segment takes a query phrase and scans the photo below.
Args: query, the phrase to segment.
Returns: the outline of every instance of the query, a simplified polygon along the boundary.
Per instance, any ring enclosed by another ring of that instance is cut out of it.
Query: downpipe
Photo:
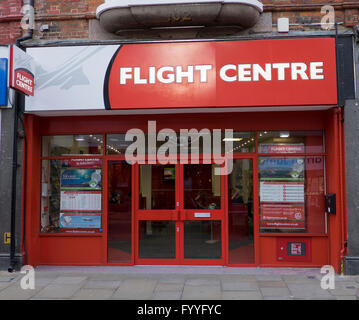
[[[10,235],[10,261],[9,266],[7,271],[11,273],[15,271],[16,261],[15,257],[16,245],[16,206],[17,186],[18,158],[17,154],[18,150],[18,119],[19,115],[22,111],[24,96],[22,93],[15,91],[14,104],[14,112],[13,135],[13,144],[12,167],[12,175],[11,200]],[[21,44],[23,41],[28,40],[33,38],[33,21],[30,20],[34,17],[29,16],[29,23],[28,32],[23,36],[16,39],[16,46],[25,51]],[[34,0],[23,0],[23,6],[29,5],[32,12],[30,15],[34,13]]]

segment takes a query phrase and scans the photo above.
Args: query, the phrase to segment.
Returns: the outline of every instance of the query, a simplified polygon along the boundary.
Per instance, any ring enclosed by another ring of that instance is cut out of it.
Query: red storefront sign
[[[121,46],[114,56],[107,70],[104,89],[104,101],[107,109],[162,108],[188,107],[279,106],[318,105],[335,105],[337,101],[335,49],[335,40],[331,38],[322,38],[318,39],[296,39],[249,41],[165,43],[126,45]]]
[[[262,153],[303,153],[305,152],[305,148],[304,145],[296,144],[298,145],[289,145],[269,144],[261,144],[259,147],[259,152]]]
[[[27,95],[34,96],[34,91],[35,85],[34,78],[35,64],[33,58],[29,55],[24,52],[16,46],[11,46],[10,49],[10,87],[14,89]]]
[[[101,168],[102,164],[102,160],[100,159],[65,159],[67,160],[62,160],[62,167],[66,167],[85,168]]]

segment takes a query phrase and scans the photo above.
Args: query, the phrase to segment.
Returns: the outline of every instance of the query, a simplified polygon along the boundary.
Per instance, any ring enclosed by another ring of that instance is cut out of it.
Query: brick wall
[[[96,8],[105,0],[35,0],[35,22],[34,39],[39,40],[74,39],[85,39],[89,38],[89,29],[90,21],[95,19]],[[292,25],[290,30],[313,30],[321,28],[315,25],[309,26],[311,24],[320,23],[322,16],[320,10],[323,5],[331,4],[335,9],[336,17],[336,21],[342,23],[339,28],[351,28],[359,23],[359,0],[262,0],[264,7],[264,12],[272,12],[273,31],[275,31],[276,22],[279,17],[288,17]],[[20,27],[22,0],[0,0],[0,44],[5,44],[14,43],[17,37],[22,36],[22,31]],[[47,31],[41,33],[40,28],[46,24],[48,27]]]

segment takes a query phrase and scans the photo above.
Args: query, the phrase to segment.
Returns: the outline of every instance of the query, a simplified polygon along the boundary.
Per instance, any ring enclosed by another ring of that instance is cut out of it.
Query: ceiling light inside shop
[[[226,142],[224,141],[230,141],[237,142],[243,140],[243,138],[224,138],[222,141]]]
[[[290,135],[289,131],[281,131],[280,133],[280,137],[283,138],[288,138]]]

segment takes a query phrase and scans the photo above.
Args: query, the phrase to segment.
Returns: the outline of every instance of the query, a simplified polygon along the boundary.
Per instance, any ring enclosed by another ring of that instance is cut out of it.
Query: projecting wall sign
[[[227,107],[334,105],[337,103],[335,45],[334,38],[316,38],[314,39],[292,39],[270,40],[201,42],[129,44],[116,46],[102,46],[51,48],[34,48],[28,50],[41,64],[37,80],[37,97],[27,100],[27,110],[122,109],[174,108]],[[46,96],[56,97],[50,101]]]

